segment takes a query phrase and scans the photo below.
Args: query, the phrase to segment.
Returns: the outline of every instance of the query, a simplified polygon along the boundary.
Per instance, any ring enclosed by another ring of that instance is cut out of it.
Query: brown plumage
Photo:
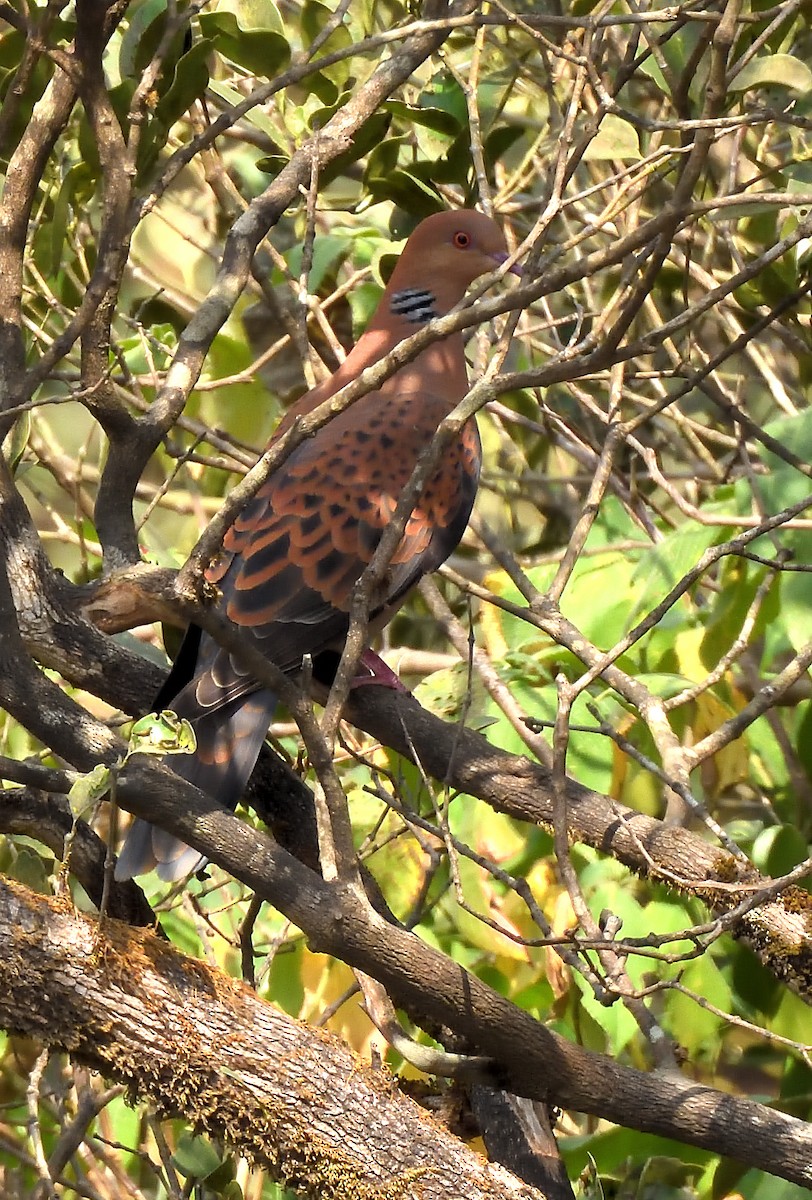
[[[224,538],[223,552],[207,575],[221,589],[223,609],[236,625],[250,630],[264,654],[285,672],[297,672],[304,656],[341,648],[347,632],[353,587],[370,560],[420,456],[444,418],[467,393],[468,380],[461,333],[435,342],[373,392],[351,405],[297,447],[244,508]],[[409,238],[368,328],[334,375],[301,398],[284,417],[274,437],[285,431],[297,415],[308,413],[434,317],[445,314],[460,301],[471,282],[506,259],[505,244],[498,225],[480,213],[464,210],[437,214],[424,220]],[[192,629],[160,702],[193,722],[199,747],[193,755],[174,755],[167,761],[178,774],[234,808],[254,765],[277,701],[209,638]],[[480,442],[474,419],[447,450],[414,508],[369,615],[373,626],[384,623],[423,575],[436,569],[456,547],[468,522],[480,473]],[[157,866],[161,879],[178,879],[202,862],[198,853],[157,828],[136,819],[119,857],[115,877],[123,880]],[[173,690],[173,677],[180,675],[184,686]]]

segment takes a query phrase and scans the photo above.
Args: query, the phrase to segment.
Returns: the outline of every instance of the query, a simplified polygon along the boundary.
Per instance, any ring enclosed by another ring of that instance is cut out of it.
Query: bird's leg
[[[359,665],[370,673],[366,675],[356,675],[352,680],[350,685],[353,689],[362,686],[374,684],[390,688],[397,691],[407,691],[397,675],[382,659],[376,652],[368,648],[362,652],[359,661]]]

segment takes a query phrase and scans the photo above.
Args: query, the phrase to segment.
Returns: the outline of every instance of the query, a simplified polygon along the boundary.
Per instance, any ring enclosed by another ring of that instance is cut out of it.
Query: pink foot
[[[351,688],[355,688],[368,685],[377,685],[387,687],[397,691],[407,691],[397,675],[373,650],[367,649],[362,652],[358,664],[370,673],[366,675],[356,675],[351,682]]]

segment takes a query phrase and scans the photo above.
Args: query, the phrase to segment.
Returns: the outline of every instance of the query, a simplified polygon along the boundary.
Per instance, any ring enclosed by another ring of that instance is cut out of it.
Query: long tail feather
[[[205,713],[192,721],[197,739],[197,751],[190,755],[173,755],[166,760],[177,775],[200,788],[228,808],[234,809],[239,801],[257,758],[277,703],[275,695],[264,688],[241,697],[226,708]],[[122,881],[155,869],[163,881],[173,882],[205,866],[205,858],[174,836],[139,818],[132,823],[115,867],[115,879]]]

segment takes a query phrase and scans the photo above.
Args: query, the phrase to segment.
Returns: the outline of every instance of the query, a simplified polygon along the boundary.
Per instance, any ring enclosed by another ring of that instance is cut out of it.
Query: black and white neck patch
[[[391,312],[395,315],[403,317],[408,321],[415,324],[423,324],[438,315],[435,308],[436,302],[435,296],[428,290],[416,288],[407,288],[393,293],[390,303]]]

